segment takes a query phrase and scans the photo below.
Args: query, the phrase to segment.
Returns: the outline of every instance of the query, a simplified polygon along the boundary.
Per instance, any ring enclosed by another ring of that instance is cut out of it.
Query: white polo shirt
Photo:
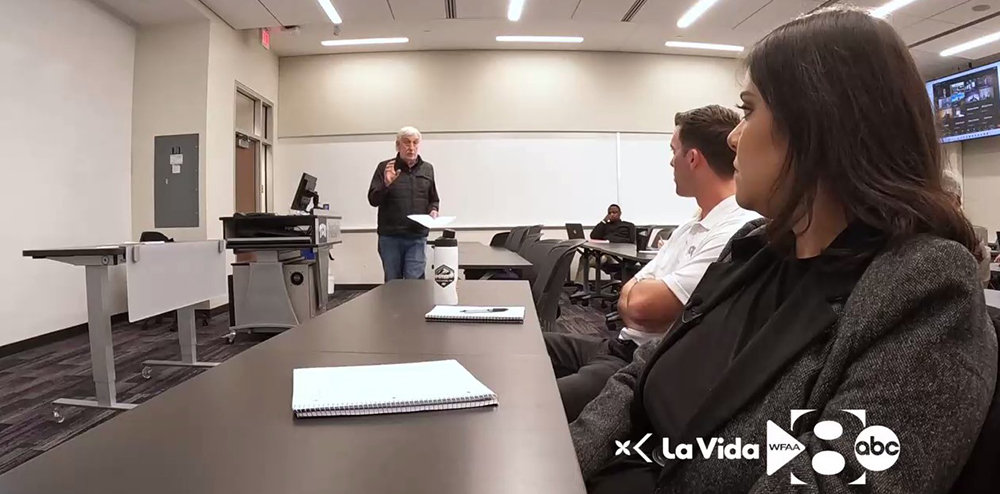
[[[757,213],[740,208],[733,195],[718,204],[703,218],[699,220],[697,216],[687,223],[678,227],[660,249],[654,259],[639,271],[635,279],[657,279],[665,283],[682,304],[686,304],[710,264],[717,261],[722,251],[734,234],[749,221],[759,218]],[[650,333],[635,329],[623,328],[618,338],[632,340],[640,344],[661,335],[659,333]]]

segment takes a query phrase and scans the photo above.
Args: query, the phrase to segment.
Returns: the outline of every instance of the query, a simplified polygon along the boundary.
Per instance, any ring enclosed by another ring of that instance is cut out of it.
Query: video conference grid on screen
[[[1000,109],[997,84],[998,78],[998,63],[986,66],[932,81],[927,84],[929,94],[942,127],[942,142],[951,142],[1000,135]]]

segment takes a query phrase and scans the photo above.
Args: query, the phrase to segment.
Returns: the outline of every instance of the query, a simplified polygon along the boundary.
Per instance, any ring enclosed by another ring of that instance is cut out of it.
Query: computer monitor
[[[308,209],[309,203],[312,202],[314,207],[318,206],[319,200],[319,195],[315,191],[317,178],[303,172],[294,197],[292,202],[291,209],[306,212]]]

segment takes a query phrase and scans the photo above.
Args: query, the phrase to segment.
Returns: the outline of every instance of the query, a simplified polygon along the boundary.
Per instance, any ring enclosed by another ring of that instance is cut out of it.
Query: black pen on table
[[[464,309],[460,312],[465,313],[491,313],[502,312],[507,311],[507,308],[490,308],[486,309]]]

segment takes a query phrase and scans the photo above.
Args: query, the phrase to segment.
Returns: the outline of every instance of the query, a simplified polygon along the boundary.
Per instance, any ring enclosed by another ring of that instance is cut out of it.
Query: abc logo
[[[855,454],[860,464],[869,471],[885,471],[894,465],[899,458],[900,448],[899,439],[893,431],[883,426],[872,426],[863,430],[855,442]]]

